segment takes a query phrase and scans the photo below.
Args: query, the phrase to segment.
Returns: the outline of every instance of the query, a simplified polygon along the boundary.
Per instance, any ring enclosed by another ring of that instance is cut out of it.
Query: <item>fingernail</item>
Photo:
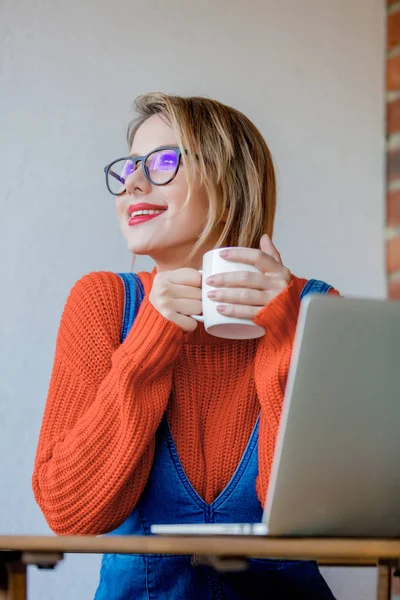
[[[215,281],[215,278],[213,276],[209,276],[206,280],[206,282],[208,285],[212,285]]]
[[[216,296],[216,291],[212,290],[208,292],[207,295],[210,298],[215,298]]]
[[[221,251],[220,251],[219,255],[224,258],[228,257],[229,255],[229,250],[223,250]]]
[[[218,305],[220,306],[217,306],[217,310],[220,312],[224,313],[226,311],[226,307],[222,305]]]

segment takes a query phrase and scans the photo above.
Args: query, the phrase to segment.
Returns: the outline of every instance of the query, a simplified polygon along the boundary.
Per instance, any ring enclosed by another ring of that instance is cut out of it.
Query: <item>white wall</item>
[[[3,0],[0,6],[0,55],[2,63],[0,87],[0,169],[2,288],[0,299],[2,319],[0,398],[0,531],[4,533],[50,533],[34,500],[30,482],[34,455],[50,375],[58,323],[69,289],[80,276],[94,270],[129,270],[131,259],[118,229],[113,200],[105,190],[102,167],[125,149],[124,137],[132,99],[139,93],[158,90],[174,93],[208,95],[239,108],[255,121],[267,139],[278,167],[279,205],[275,241],[288,267],[298,275],[326,279],[347,295],[384,297],[386,291],[382,235],[384,218],[383,167],[384,129],[383,89],[384,69],[384,0],[202,0],[105,1]],[[54,574],[30,569],[30,590],[32,600],[78,600],[92,597],[96,585],[99,556],[67,557]],[[328,571],[328,577],[339,599],[373,598],[375,570]],[[137,259],[136,269],[151,268],[150,260]]]

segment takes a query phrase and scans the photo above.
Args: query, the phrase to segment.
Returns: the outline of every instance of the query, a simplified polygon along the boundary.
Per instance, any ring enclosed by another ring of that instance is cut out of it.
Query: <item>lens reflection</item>
[[[162,184],[168,182],[174,175],[177,169],[179,160],[178,154],[172,149],[168,149],[164,150],[158,150],[149,155],[145,164],[146,171],[151,181],[157,184]]]

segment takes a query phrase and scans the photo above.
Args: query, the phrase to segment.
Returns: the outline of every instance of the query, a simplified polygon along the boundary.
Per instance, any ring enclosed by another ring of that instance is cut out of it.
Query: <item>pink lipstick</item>
[[[128,214],[131,216],[128,222],[128,225],[131,226],[145,222],[158,216],[167,210],[166,208],[158,205],[154,205],[146,203],[138,203],[140,204],[130,205],[128,209]],[[143,211],[161,211],[159,212],[154,212],[143,214]],[[132,214],[137,213],[139,214]]]

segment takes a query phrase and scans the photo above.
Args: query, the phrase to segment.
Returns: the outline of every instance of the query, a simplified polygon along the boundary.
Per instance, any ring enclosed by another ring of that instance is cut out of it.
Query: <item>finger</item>
[[[198,322],[194,319],[189,316],[179,315],[181,314],[176,314],[174,322],[180,327],[187,333],[192,332],[197,328],[198,324]]]
[[[202,302],[198,300],[178,299],[173,300],[173,309],[176,313],[188,316],[193,315],[191,314],[200,315],[202,312]]]
[[[245,288],[244,289],[238,288],[233,289],[223,288],[225,289],[212,290],[206,295],[214,302],[245,305],[258,306],[258,307],[267,305],[273,295],[274,297],[279,293],[280,289],[257,290]]]
[[[169,289],[170,295],[174,298],[186,299],[201,300],[202,296],[202,291],[201,287],[197,287],[188,285],[175,284],[171,283]]]
[[[229,304],[226,304],[217,306],[217,311],[222,314],[228,316],[238,318],[249,319],[253,319],[257,314],[264,306],[237,305]]]
[[[276,261],[282,265],[282,261],[281,256],[271,239],[267,234],[264,234],[261,238],[260,243],[260,247],[263,252],[272,256]]]
[[[239,287],[243,288],[245,287],[262,290],[267,288],[269,284],[269,280],[273,280],[277,273],[269,274],[260,273],[248,271],[238,271],[234,272],[220,273],[213,275],[209,278],[207,278],[205,283],[214,287]]]
[[[172,283],[197,287],[201,286],[202,278],[202,274],[198,271],[194,269],[190,268],[182,268],[174,270],[157,273],[156,277],[160,280],[166,280]]]
[[[274,272],[282,268],[281,264],[268,254],[264,253],[261,249],[245,248],[231,248],[231,249],[222,251],[224,254],[220,256],[229,261],[253,265],[263,273]]]

